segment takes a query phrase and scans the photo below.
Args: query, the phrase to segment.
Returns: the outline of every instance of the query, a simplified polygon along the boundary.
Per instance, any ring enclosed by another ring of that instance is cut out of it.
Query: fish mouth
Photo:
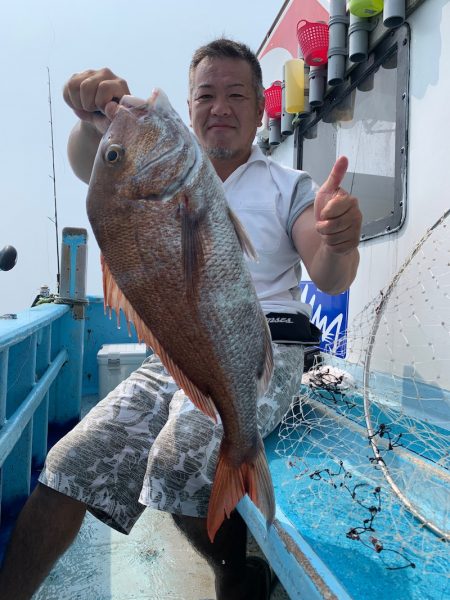
[[[168,110],[173,110],[165,93],[160,88],[154,88],[150,97],[146,100],[130,95],[123,95],[119,102],[119,105],[127,109],[134,109],[132,108],[143,109],[149,107],[156,109],[158,108]]]

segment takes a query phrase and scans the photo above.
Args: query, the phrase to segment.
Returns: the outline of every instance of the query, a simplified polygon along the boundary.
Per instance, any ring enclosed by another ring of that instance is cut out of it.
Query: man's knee
[[[73,515],[77,515],[81,518],[84,517],[87,508],[84,503],[60,492],[42,483],[38,482],[29,499],[27,504],[32,506],[36,513],[40,512],[44,512],[54,516],[62,512],[65,513],[69,512]]]

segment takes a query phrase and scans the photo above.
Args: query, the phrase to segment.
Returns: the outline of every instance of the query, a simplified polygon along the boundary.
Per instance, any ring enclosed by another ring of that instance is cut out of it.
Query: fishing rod
[[[56,246],[57,266],[57,292],[59,295],[60,287],[60,268],[59,245],[58,216],[57,207],[56,184],[55,158],[54,153],[54,144],[53,123],[52,110],[51,89],[50,72],[49,67],[47,67],[48,77],[48,96],[50,119],[51,146],[52,164],[52,175],[49,175],[53,182],[54,210],[54,219],[50,219],[55,225]]]

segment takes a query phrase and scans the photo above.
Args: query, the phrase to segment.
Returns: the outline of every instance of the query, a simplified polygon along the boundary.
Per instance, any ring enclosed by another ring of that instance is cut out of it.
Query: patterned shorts
[[[206,518],[211,487],[223,430],[220,420],[217,424],[195,407],[166,371],[156,355],[152,355],[133,373],[93,408],[80,423],[51,449],[39,479],[44,484],[87,505],[89,511],[105,523],[123,533],[129,533],[142,512],[148,506],[177,514]],[[258,401],[257,415],[260,432],[264,438],[275,428],[289,408],[292,397],[299,390],[303,368],[303,346],[273,344],[275,368],[271,383],[264,397]]]

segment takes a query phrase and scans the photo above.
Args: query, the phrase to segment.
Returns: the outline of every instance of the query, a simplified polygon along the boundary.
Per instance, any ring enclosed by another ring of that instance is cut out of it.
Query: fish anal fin
[[[228,214],[230,219],[232,223],[237,236],[238,240],[243,252],[250,258],[255,261],[257,261],[258,257],[256,252],[250,239],[244,227],[238,218],[232,210],[228,206]]]
[[[186,394],[194,404],[207,415],[217,422],[217,412],[211,397],[205,394],[191,381],[177,364],[172,359],[161,344],[134,309],[117,284],[106,262],[102,255],[101,260],[103,275],[103,280],[104,300],[105,310],[108,308],[113,310],[117,313],[118,324],[120,319],[120,310],[122,310],[125,316],[128,328],[130,331],[130,322],[134,325],[139,342],[145,342],[159,357],[164,366],[173,378],[179,387],[183,389]]]
[[[226,517],[229,518],[232,511],[246,493],[266,518],[268,526],[272,523],[275,515],[275,502],[273,486],[262,440],[259,437],[257,454],[251,462],[245,462],[238,466],[233,465],[228,459],[222,443],[209,503],[207,519],[207,530],[210,541],[213,542],[217,532]]]

